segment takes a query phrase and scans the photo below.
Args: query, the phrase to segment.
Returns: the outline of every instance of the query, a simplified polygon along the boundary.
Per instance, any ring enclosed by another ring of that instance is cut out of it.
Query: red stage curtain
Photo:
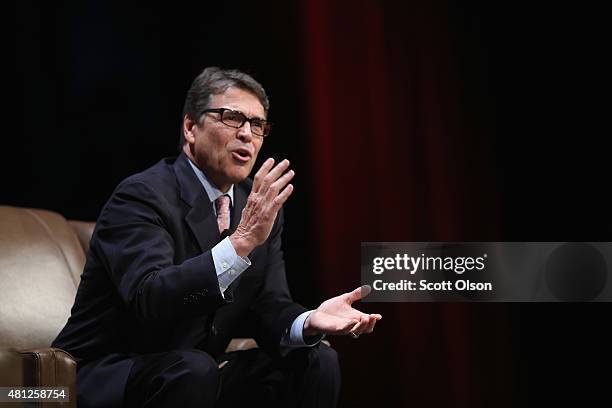
[[[360,241],[454,241],[499,239],[497,191],[490,141],[473,108],[467,103],[461,73],[461,56],[452,38],[447,7],[442,2],[397,2],[304,0],[302,5],[310,118],[311,160],[316,207],[319,264],[318,277],[326,297],[355,288],[360,282]],[[340,352],[344,377],[343,406],[389,403],[399,406],[512,406],[514,372],[511,327],[505,304],[401,304],[361,304],[364,310],[384,314],[374,336],[351,340],[342,337],[332,341]]]

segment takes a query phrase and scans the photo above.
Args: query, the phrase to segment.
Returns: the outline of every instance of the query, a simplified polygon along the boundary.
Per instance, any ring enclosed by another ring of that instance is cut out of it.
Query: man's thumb
[[[369,295],[371,291],[371,286],[367,285],[362,285],[362,286],[352,291],[349,296],[350,296],[351,303],[361,299],[362,299]]]

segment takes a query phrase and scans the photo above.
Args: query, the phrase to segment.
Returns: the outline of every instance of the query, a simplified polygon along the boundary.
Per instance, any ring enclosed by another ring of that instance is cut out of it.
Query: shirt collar
[[[230,198],[230,204],[233,205],[234,197],[234,185],[231,186],[227,193],[224,193],[221,191],[208,180],[203,172],[196,166],[192,162],[188,157],[188,162],[191,166],[195,173],[197,177],[203,186],[207,194],[210,201],[214,203],[216,199],[225,194],[227,194]]]

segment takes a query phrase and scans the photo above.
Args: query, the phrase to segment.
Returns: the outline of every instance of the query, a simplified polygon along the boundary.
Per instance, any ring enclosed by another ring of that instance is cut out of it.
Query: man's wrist
[[[238,256],[244,259],[247,258],[254,248],[254,247],[248,240],[241,236],[235,233],[231,235],[230,234],[229,238],[232,245]]]
[[[309,337],[319,335],[320,333],[313,328],[310,323],[311,315],[316,312],[311,312],[308,316],[305,321],[303,327],[303,337]]]

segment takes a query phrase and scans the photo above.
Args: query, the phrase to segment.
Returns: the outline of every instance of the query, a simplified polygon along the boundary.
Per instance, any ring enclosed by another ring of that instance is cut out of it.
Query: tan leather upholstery
[[[83,249],[83,253],[87,253],[89,249],[89,245],[92,234],[95,227],[95,223],[91,222],[75,221],[72,220],[68,222],[76,232],[82,249]]]
[[[74,301],[78,281],[84,264],[85,256],[75,232],[61,215],[49,211],[0,206],[0,348],[14,348],[19,349],[48,347],[65,323],[70,313],[70,309]]]
[[[0,372],[4,373],[1,379],[7,385],[52,387],[65,386],[70,388],[71,401],[67,403],[41,404],[36,406],[76,406],[75,382],[76,378],[76,362],[66,351],[48,348],[68,319],[85,259],[85,253],[75,231],[62,215],[45,210],[0,206],[0,357]]]
[[[48,210],[0,206],[0,385],[43,386],[71,386],[71,395],[75,395],[76,364],[68,352],[48,347],[67,321],[75,296],[90,240],[95,224],[81,221],[68,221],[59,214]],[[233,339],[227,351],[236,351],[257,347],[254,339]],[[77,399],[73,399],[68,406],[75,406]]]

